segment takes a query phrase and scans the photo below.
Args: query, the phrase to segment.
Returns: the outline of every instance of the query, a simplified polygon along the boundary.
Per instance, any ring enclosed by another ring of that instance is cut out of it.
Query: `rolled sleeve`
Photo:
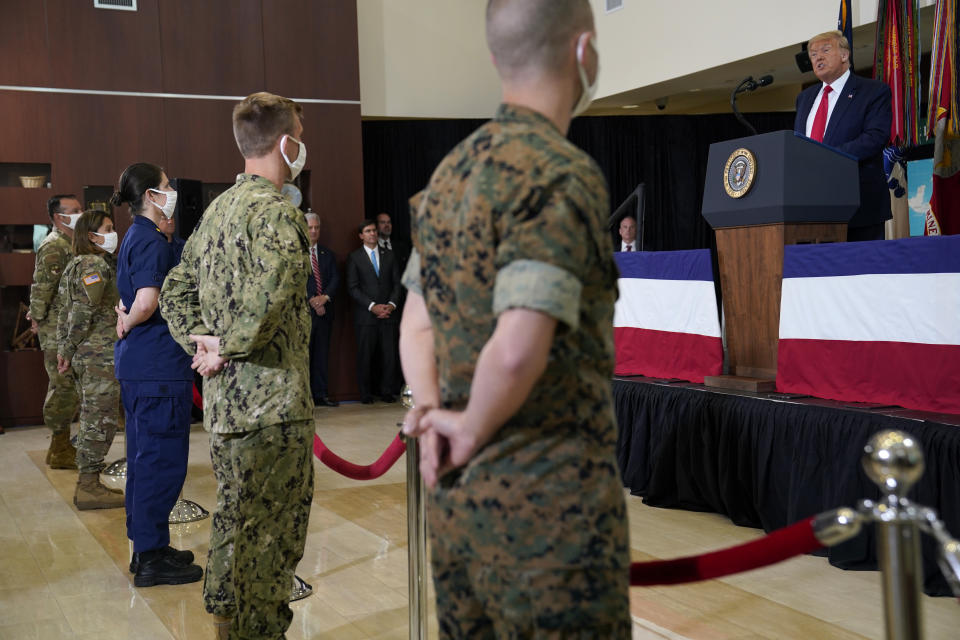
[[[153,287],[158,288],[162,287],[166,275],[173,266],[171,245],[164,240],[160,234],[146,238],[138,237],[139,242],[132,247],[129,256],[128,274],[135,293],[140,288]]]
[[[518,260],[509,264],[498,272],[494,289],[493,310],[497,315],[511,308],[523,308],[542,312],[573,329],[577,329],[579,325],[580,300],[582,288],[582,282],[569,272],[548,263],[531,260]]]
[[[423,294],[421,282],[420,256],[417,250],[413,248],[402,277],[402,284],[407,290],[422,296]]]

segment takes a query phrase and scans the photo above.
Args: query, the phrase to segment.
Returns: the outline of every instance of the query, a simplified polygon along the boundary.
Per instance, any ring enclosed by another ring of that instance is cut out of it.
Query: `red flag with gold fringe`
[[[875,55],[874,78],[885,82],[890,86],[892,94],[892,122],[889,143],[895,146],[906,147],[918,144],[919,81],[918,64],[920,56],[917,21],[918,0],[879,0],[878,9]]]
[[[936,5],[931,56],[931,74],[927,128],[927,136],[935,138],[933,189],[925,225],[925,235],[947,235],[960,233],[960,110],[958,106],[958,66],[956,62],[956,49],[958,37],[957,0],[938,0]]]

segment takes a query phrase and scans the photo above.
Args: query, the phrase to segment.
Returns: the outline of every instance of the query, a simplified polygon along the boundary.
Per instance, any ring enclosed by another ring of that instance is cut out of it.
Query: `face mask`
[[[290,181],[292,181],[298,176],[305,164],[307,154],[305,144],[293,137],[285,134],[281,140],[280,146],[281,154],[291,173]],[[291,163],[284,150],[284,146],[287,139],[297,142],[299,146],[299,150],[297,158]]]
[[[177,200],[177,191],[173,190],[168,191],[164,191],[157,189],[148,189],[148,191],[152,191],[155,193],[166,195],[166,203],[161,207],[151,200],[150,202],[161,211],[166,218],[169,219],[173,218]]]
[[[75,229],[76,224],[78,220],[82,213],[76,214],[57,214],[67,218],[69,222],[63,223],[66,227],[72,230]]]
[[[111,232],[106,234],[102,234],[95,232],[90,232],[105,239],[102,245],[98,245],[101,249],[111,254],[116,250],[118,243],[118,234],[115,232]]]
[[[586,110],[591,103],[598,87],[598,83],[600,70],[599,59],[599,55],[593,41],[593,37],[589,37],[589,44],[594,51],[598,58],[596,75],[592,85],[588,83],[587,73],[583,65],[584,47],[578,43],[577,56],[577,66],[582,88],[582,92],[580,97],[573,110],[572,116],[575,118]]]

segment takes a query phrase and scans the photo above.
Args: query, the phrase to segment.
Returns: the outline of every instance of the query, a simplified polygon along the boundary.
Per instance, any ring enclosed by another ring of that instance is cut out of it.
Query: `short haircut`
[[[296,121],[303,119],[302,106],[291,99],[265,92],[259,92],[250,95],[234,107],[232,118],[234,135],[239,149],[244,158],[257,158],[267,155],[280,137],[285,134],[292,135],[295,130]]]
[[[48,214],[51,220],[54,220],[54,215],[62,212],[61,200],[66,199],[77,199],[76,195],[72,194],[57,194],[48,199],[47,206]]]
[[[83,212],[76,224],[74,231],[72,246],[75,255],[94,254],[102,250],[90,240],[88,234],[92,232],[96,233],[103,223],[104,219],[108,218],[113,222],[113,217],[103,211],[90,209]]]
[[[832,30],[816,35],[809,40],[807,44],[808,50],[812,44],[819,41],[828,40],[836,41],[841,49],[850,52],[850,45],[843,33],[839,30]]]
[[[568,47],[578,34],[594,29],[593,13],[588,0],[489,0],[486,15],[486,35],[488,47],[494,57],[500,77],[511,78],[529,71],[554,72],[562,67]]]
[[[366,219],[359,225],[358,230],[358,234],[362,234],[365,228],[372,225],[376,228],[377,224],[375,220],[370,219]]]
[[[310,221],[308,220],[315,219],[319,222],[321,221],[320,216],[316,213],[311,211],[304,214],[305,220]]]
[[[385,216],[392,221],[391,215],[385,212],[382,212],[376,215],[377,219],[379,219],[380,216]]]

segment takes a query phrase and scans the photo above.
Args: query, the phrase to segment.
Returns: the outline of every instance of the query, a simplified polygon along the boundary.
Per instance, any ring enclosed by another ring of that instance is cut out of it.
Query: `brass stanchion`
[[[424,498],[424,486],[419,470],[419,450],[417,438],[405,438],[406,455],[408,554],[408,586],[409,638],[413,640],[426,640],[427,601],[426,586],[426,510]],[[409,387],[405,386],[401,393],[402,405],[409,410],[414,407],[414,400]]]

